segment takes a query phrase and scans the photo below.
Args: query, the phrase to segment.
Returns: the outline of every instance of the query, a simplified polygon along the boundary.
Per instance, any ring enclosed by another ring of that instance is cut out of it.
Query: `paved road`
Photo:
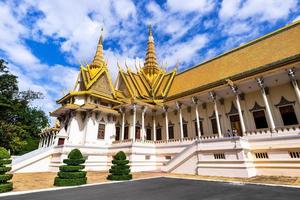
[[[217,182],[202,181],[196,180],[188,180],[168,178],[154,178],[152,179],[133,181],[111,184],[100,185],[69,189],[54,191],[42,192],[20,195],[16,196],[0,197],[0,200],[82,200],[195,200],[245,200],[280,200],[287,200],[300,199],[300,189],[284,187],[250,185],[250,184],[245,185]]]

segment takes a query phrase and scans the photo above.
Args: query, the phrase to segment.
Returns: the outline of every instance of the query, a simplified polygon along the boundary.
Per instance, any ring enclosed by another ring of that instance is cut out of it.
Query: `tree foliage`
[[[10,150],[12,154],[22,154],[37,148],[38,142],[38,134],[44,128],[48,125],[48,119],[45,113],[41,110],[35,107],[30,106],[30,103],[34,100],[39,99],[44,97],[41,93],[32,91],[31,90],[25,91],[19,91],[17,77],[9,72],[7,64],[4,60],[0,59],[0,129],[0,145]]]
[[[111,169],[109,171],[110,174],[107,177],[108,180],[128,180],[132,179],[132,174],[130,174],[130,169],[129,162],[130,161],[126,160],[126,154],[122,151],[120,151],[113,157]]]
[[[7,166],[12,163],[11,162],[10,155],[6,149],[2,147],[0,147],[0,193],[10,191],[13,189],[13,185],[10,181],[14,175],[11,174],[6,173],[11,170],[11,167]]]
[[[79,149],[74,149],[68,154],[68,159],[64,159],[62,163],[68,164],[66,165],[60,166],[60,170],[57,177],[55,177],[54,184],[56,186],[70,186],[86,184],[87,179],[86,176],[86,171],[82,171],[84,168],[85,159],[83,157]]]

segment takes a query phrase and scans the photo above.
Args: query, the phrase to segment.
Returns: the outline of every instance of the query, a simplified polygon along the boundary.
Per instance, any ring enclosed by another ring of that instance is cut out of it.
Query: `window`
[[[162,140],[161,128],[157,128],[156,131],[156,140]]]
[[[264,110],[261,110],[257,111],[253,111],[253,116],[256,128],[256,129],[267,128],[268,128],[268,124],[266,119]]]
[[[58,141],[58,145],[63,145],[65,141],[65,139],[63,138],[59,138]]]
[[[184,123],[183,126],[183,135],[184,137],[188,137],[188,130],[187,123]]]
[[[141,130],[140,126],[136,126],[135,129],[135,138],[138,139],[142,139],[140,138],[141,134]]]
[[[149,155],[145,155],[145,160],[150,160],[151,158],[151,156]]]
[[[170,126],[168,127],[169,139],[174,139],[174,126]]]
[[[129,133],[129,127],[127,126],[125,126],[124,133],[124,140],[128,139]]]
[[[120,126],[116,126],[116,134],[115,139],[116,141],[120,140]]]
[[[203,125],[202,121],[199,120],[200,128],[201,135],[204,135],[203,129]],[[195,126],[195,131],[197,138],[198,136],[198,131],[197,126],[197,122],[196,120],[194,124]]]
[[[218,133],[217,122],[216,118],[212,118],[211,121],[212,128],[213,134],[217,134]]]
[[[215,153],[214,155],[214,159],[225,159],[225,154],[223,153]]]
[[[146,140],[151,140],[151,128],[147,128],[146,131]]]
[[[300,152],[294,152],[296,151],[292,152],[289,152],[291,158],[300,158]]]
[[[98,131],[98,139],[104,139],[105,131],[105,124],[99,124]]]
[[[255,153],[255,157],[258,159],[269,159],[268,154],[267,152],[261,152],[259,153]]]
[[[172,157],[170,156],[165,156],[166,161],[167,160],[171,160]]]
[[[288,105],[280,107],[279,108],[279,109],[283,122],[285,126],[289,125],[293,125],[298,124],[298,121],[294,111],[294,109],[292,105]]]

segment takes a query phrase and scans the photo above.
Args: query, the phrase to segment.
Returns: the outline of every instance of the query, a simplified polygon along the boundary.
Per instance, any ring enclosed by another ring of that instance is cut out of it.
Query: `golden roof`
[[[137,72],[132,72],[127,66],[127,72],[123,71],[119,66],[120,71],[118,76],[121,81],[119,88],[119,90],[127,91],[122,94],[128,93],[127,98],[139,99],[148,103],[157,104],[158,100],[164,99],[167,95],[169,89],[176,73],[176,69],[169,73],[162,69],[158,64],[156,57],[154,40],[151,26],[149,26],[149,31],[147,47],[146,55],[144,65],[141,69],[137,68]]]
[[[169,100],[182,97],[197,92],[199,92],[205,88],[211,88],[219,81],[229,79],[234,79],[239,75],[243,75],[248,76],[252,72],[259,69],[264,66],[300,54],[300,21],[296,22],[246,44],[198,65],[176,75],[168,95]]]

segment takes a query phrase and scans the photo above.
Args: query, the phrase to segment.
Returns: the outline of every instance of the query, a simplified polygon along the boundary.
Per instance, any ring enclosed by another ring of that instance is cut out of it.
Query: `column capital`
[[[138,104],[134,103],[131,105],[132,109],[134,109],[135,110],[137,105]]]
[[[289,70],[288,68],[288,74],[289,78],[293,81],[296,80],[295,73],[295,72],[294,68],[290,68]]]
[[[125,107],[120,107],[119,110],[120,113],[125,113],[126,110]]]
[[[147,107],[145,106],[143,106],[141,107],[142,113],[145,113],[147,111]]]
[[[169,107],[166,105],[164,105],[163,108],[164,112],[167,112]]]
[[[192,102],[197,105],[199,101],[199,99],[195,96],[192,97]]]
[[[182,103],[178,101],[176,102],[176,106],[178,110],[181,109],[182,105]]]
[[[262,77],[258,77],[260,78],[256,78],[256,80],[258,84],[258,86],[262,89],[264,89],[264,81]]]
[[[214,101],[216,101],[216,93],[214,91],[210,91],[209,94],[210,98]]]

